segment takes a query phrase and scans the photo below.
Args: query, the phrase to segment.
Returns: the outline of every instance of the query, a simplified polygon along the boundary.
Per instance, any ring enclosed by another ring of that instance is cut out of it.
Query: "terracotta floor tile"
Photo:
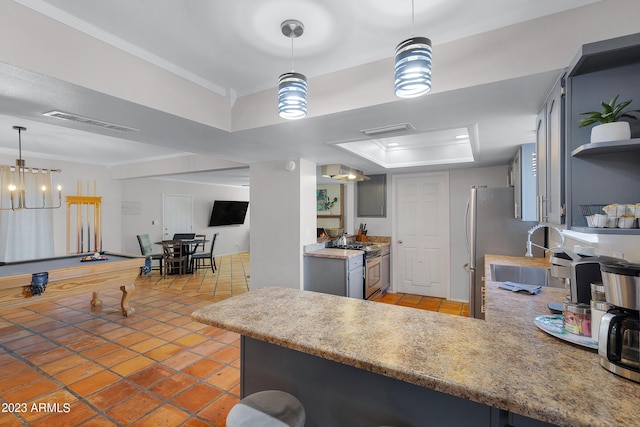
[[[131,425],[131,427],[162,426],[175,426],[180,425],[185,419],[189,418],[189,414],[169,404],[165,404],[142,418],[138,421]]]
[[[230,363],[239,358],[240,356],[240,352],[239,348],[227,346],[221,350],[210,355],[210,357],[216,360],[226,363]]]
[[[23,423],[15,414],[7,412],[0,412],[0,425],[4,427],[21,427],[25,425]]]
[[[113,352],[117,350],[121,349],[121,346],[111,342],[105,342],[104,344],[100,344],[92,348],[87,349],[81,352],[82,355],[90,359],[95,359],[99,357]]]
[[[75,367],[65,371],[58,373],[53,377],[64,384],[71,384],[81,380],[88,377],[92,376],[97,373],[104,370],[104,368],[96,363],[92,362],[87,362]]]
[[[98,336],[94,336],[90,335],[85,338],[69,344],[67,346],[71,349],[77,352],[81,352],[84,350],[94,348],[100,345],[107,343],[107,341],[102,338]]]
[[[0,379],[6,377],[15,375],[23,371],[31,370],[31,367],[24,363],[18,360],[13,359],[11,362],[0,366]]]
[[[15,389],[36,381],[44,380],[45,376],[42,375],[36,371],[32,370],[26,371],[19,371],[13,375],[2,378],[1,383],[0,391],[0,395],[4,398],[6,394]],[[10,402],[6,398],[5,401]]]
[[[139,385],[144,388],[148,388],[152,385],[166,378],[175,374],[174,370],[168,368],[161,364],[155,364],[141,371],[127,377],[128,381]]]
[[[121,380],[121,377],[107,370],[102,370],[102,371],[69,385],[68,387],[80,395],[86,396],[115,383]]]
[[[188,335],[191,334],[191,331],[185,329],[179,328],[177,328],[170,331],[161,334],[159,337],[168,341],[173,341],[180,338]]]
[[[42,343],[47,341],[47,339],[39,335],[30,335],[8,342],[4,343],[3,346],[7,349],[15,351],[15,350],[20,349],[24,347],[27,347]]]
[[[175,374],[149,388],[150,391],[166,399],[171,399],[173,398],[187,388],[196,383],[196,380],[181,374]]]
[[[114,352],[109,353],[96,359],[96,362],[102,365],[107,367],[111,367],[131,359],[138,355],[134,352],[130,351],[130,350],[122,348]]]
[[[202,356],[192,353],[188,351],[184,351],[167,359],[163,362],[166,366],[170,367],[176,370],[181,370],[190,365],[197,362],[203,358]]]
[[[111,341],[115,341],[117,339],[136,332],[134,329],[126,327],[120,326],[117,328],[115,328],[107,332],[101,334],[102,337],[106,339]]]
[[[416,308],[421,309],[432,311],[437,311],[440,307],[441,302],[439,301],[423,300],[416,305]]]
[[[166,344],[145,353],[144,355],[153,359],[157,361],[163,361],[168,358],[177,354],[185,350],[184,347],[178,346],[174,344]]]
[[[149,394],[143,392],[135,395],[118,404],[105,413],[111,417],[118,423],[124,425],[129,425],[148,413],[152,412],[159,406],[161,406],[162,402]]]
[[[209,377],[205,380],[210,384],[213,385],[223,390],[229,390],[235,386],[239,382],[240,378],[240,373],[239,369],[230,366],[226,366]]]
[[[181,427],[210,427],[213,425],[198,418],[193,418],[193,417],[184,422]]]
[[[207,337],[205,337],[201,335],[193,333],[181,338],[174,341],[177,344],[182,345],[186,347],[191,347],[198,344],[202,343],[202,342],[207,340]]]
[[[54,375],[82,364],[86,363],[87,359],[75,354],[72,354],[68,356],[54,361],[46,364],[40,367],[42,370],[50,375]]]
[[[40,355],[47,352],[57,349],[59,346],[49,341],[44,341],[37,344],[30,346],[17,349],[14,352],[24,358],[28,359],[34,356]]]
[[[213,373],[221,369],[224,365],[216,361],[208,359],[203,359],[184,369],[181,371],[184,373],[200,379],[203,379],[210,376]]]
[[[3,395],[3,399],[7,402],[26,402],[38,397],[49,393],[60,388],[57,384],[49,380],[42,380],[29,383],[10,392]]]
[[[198,415],[211,424],[218,426],[225,426],[228,413],[231,409],[239,400],[239,399],[231,395],[225,394],[208,406],[203,409]]]
[[[37,366],[41,366],[51,362],[65,358],[71,356],[73,353],[66,349],[58,347],[54,349],[40,354],[36,354],[25,356],[31,363]]]
[[[105,410],[126,399],[129,399],[137,393],[138,393],[138,389],[134,386],[124,380],[122,380],[102,390],[87,397],[87,400],[101,410]]]
[[[118,427],[118,425],[112,422],[105,417],[103,416],[97,416],[79,425],[78,427]]]
[[[115,372],[122,376],[126,376],[138,371],[155,363],[153,359],[140,355],[119,364],[111,367],[110,369]]]
[[[460,315],[461,313],[461,309],[452,309],[440,308],[439,313],[450,314],[456,315]]]
[[[204,356],[208,356],[223,349],[226,345],[226,344],[213,340],[208,340],[204,342],[189,349],[192,352]]]
[[[229,344],[239,339],[240,335],[234,332],[226,331],[222,332],[224,333],[218,334],[215,338],[215,340]]]
[[[166,341],[161,339],[152,337],[145,340],[137,343],[133,345],[129,346],[129,349],[140,353],[144,353],[161,346],[167,343]]]
[[[199,411],[214,400],[218,398],[223,393],[220,390],[205,384],[198,383],[177,396],[171,400],[173,404],[175,404],[183,408],[192,413]]]
[[[136,332],[129,334],[113,341],[125,347],[128,347],[132,345],[141,342],[151,337],[149,335],[141,332]]]
[[[67,408],[59,408],[59,412],[48,415],[41,419],[32,423],[32,427],[70,426],[74,426],[96,415],[95,411],[85,404],[81,402],[77,402],[69,406],[67,413]]]

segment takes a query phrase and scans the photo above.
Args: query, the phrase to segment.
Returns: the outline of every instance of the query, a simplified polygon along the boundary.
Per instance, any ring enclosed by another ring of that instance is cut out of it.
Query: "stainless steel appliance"
[[[492,188],[471,186],[467,211],[467,222],[466,227],[467,247],[469,254],[469,262],[464,266],[469,272],[469,316],[483,319],[485,314],[484,254],[525,256],[528,231],[538,223],[514,219],[514,191],[512,187],[498,188]],[[544,242],[538,241],[540,245]]]
[[[380,292],[382,287],[382,266],[381,245],[361,242],[349,242],[345,244],[339,241],[337,246],[333,246],[342,249],[360,250],[364,251],[365,256],[364,267],[364,298],[368,299],[378,292]]]
[[[601,266],[601,262],[612,262],[625,261],[618,258],[597,255],[573,253],[565,248],[553,249],[550,260],[551,264],[551,274],[555,277],[563,278],[569,291],[568,299],[574,303],[590,304],[591,298],[591,283],[602,283]]]
[[[640,382],[640,264],[634,264],[623,261],[616,262],[602,262],[600,265],[606,300],[614,307],[604,314],[600,322],[598,349],[601,366],[618,375],[636,382]]]

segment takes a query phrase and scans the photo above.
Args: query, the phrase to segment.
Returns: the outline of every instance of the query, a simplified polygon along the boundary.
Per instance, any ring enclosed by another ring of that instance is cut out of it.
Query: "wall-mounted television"
[[[210,227],[214,226],[235,225],[244,223],[249,203],[248,201],[226,201],[216,200],[213,206],[209,223]]]

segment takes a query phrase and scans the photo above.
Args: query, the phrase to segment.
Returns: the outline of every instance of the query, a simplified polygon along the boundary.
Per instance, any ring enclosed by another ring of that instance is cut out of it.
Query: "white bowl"
[[[628,229],[633,227],[636,220],[636,218],[634,217],[624,216],[626,217],[620,217],[618,223],[618,227],[620,228],[624,228]]]

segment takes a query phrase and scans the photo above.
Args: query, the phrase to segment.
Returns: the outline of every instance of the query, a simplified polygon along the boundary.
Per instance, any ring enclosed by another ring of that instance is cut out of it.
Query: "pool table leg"
[[[127,317],[135,312],[135,309],[129,305],[129,300],[135,288],[134,284],[125,285],[120,287],[123,294],[121,302],[121,307],[123,316]]]
[[[102,301],[99,296],[99,292],[95,291],[92,293],[91,306],[94,307],[101,307],[102,305]]]

